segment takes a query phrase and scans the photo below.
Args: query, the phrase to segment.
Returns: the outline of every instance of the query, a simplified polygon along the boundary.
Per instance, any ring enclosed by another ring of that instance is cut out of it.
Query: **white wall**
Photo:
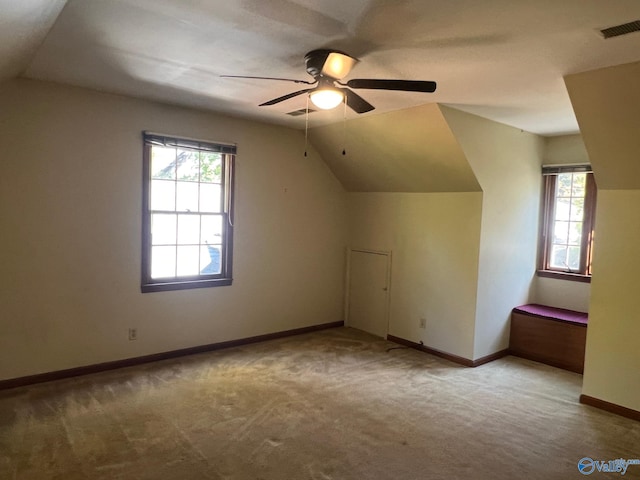
[[[463,193],[349,193],[350,243],[352,247],[388,251],[392,251],[392,276],[391,280],[389,334],[418,343],[422,340],[426,346],[466,358],[472,358],[477,282],[478,253],[482,199],[482,192]],[[426,318],[427,322],[425,330],[418,327],[420,318]]]
[[[341,320],[343,300],[344,249],[347,242],[346,198],[344,190],[314,150],[305,158],[302,132],[190,110],[42,82],[19,80],[0,85],[0,135],[2,174],[0,178],[0,258],[3,272],[0,281],[0,380]],[[233,286],[225,287],[140,294],[142,130],[146,130],[238,144]],[[128,327],[137,327],[139,339],[127,341]]]
[[[589,308],[591,285],[590,283],[553,278],[541,277],[536,276],[532,294],[530,301],[534,303],[584,312],[588,312]]]
[[[543,139],[535,135],[447,107],[441,107],[448,123],[463,149],[483,191],[482,219],[474,348],[473,359],[477,359],[507,348],[509,340],[510,313],[514,307],[528,302],[535,273],[541,181],[540,168],[543,149]]]

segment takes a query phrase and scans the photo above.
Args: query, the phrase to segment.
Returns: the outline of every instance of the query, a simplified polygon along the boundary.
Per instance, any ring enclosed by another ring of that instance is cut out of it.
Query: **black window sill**
[[[232,284],[232,278],[219,278],[217,279],[196,280],[190,281],[184,281],[157,283],[146,283],[141,285],[141,292],[144,293],[179,290],[225,286],[228,286]]]
[[[591,275],[586,275],[575,273],[550,270],[537,270],[536,274],[540,277],[555,278],[560,280],[564,280],[580,282],[585,283],[591,283]]]

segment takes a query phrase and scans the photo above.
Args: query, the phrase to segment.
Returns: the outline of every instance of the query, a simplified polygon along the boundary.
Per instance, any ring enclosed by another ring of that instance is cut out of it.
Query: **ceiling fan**
[[[309,92],[310,100],[320,109],[333,109],[346,99],[346,105],[359,114],[366,113],[376,108],[350,89],[370,89],[407,91],[431,93],[437,89],[435,81],[375,79],[352,79],[343,84],[341,80],[348,75],[352,68],[359,60],[341,51],[325,49],[318,49],[310,52],[305,55],[306,72],[313,77],[314,81],[299,80],[284,78],[229,75],[221,75],[227,78],[241,78],[285,81],[313,86],[270,100],[258,106],[270,106]]]

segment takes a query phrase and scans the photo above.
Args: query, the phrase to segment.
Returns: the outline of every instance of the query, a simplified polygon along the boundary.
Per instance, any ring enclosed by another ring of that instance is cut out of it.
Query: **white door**
[[[359,250],[350,250],[349,271],[347,325],[354,328],[360,329],[385,339],[388,332],[388,306],[390,253],[383,253]]]

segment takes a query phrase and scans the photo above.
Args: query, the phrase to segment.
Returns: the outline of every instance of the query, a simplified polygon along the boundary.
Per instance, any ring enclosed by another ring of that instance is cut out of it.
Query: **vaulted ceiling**
[[[335,175],[349,192],[468,192],[481,190],[465,154],[438,105],[430,104],[368,117],[349,122],[345,125],[338,123],[312,129],[309,133],[309,140],[316,148]]]
[[[301,88],[288,82],[223,78],[219,75],[249,75],[311,80],[304,70],[304,53],[317,48],[337,48],[361,59],[348,78],[391,78],[436,80],[439,86],[434,94],[361,90],[357,91],[377,108],[367,116],[433,103],[441,103],[531,132],[546,135],[576,132],[578,127],[563,80],[566,75],[640,60],[640,32],[605,40],[598,30],[640,19],[640,3],[636,0],[482,0],[346,0],[0,0],[0,81],[20,76],[52,81],[216,111],[303,129],[305,117],[292,117],[285,114],[305,107],[305,95],[265,108],[258,104]],[[313,127],[342,121],[343,111],[314,112],[309,119]],[[357,115],[348,111],[348,119]]]

